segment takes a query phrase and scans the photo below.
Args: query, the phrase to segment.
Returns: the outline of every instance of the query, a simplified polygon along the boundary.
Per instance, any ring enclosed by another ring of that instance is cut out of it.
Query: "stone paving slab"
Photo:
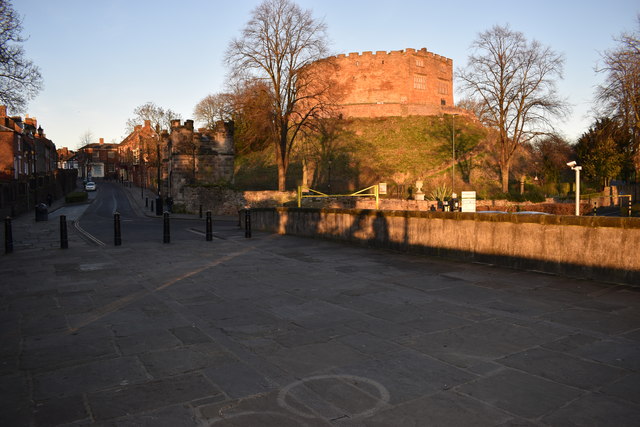
[[[67,251],[34,242],[0,258],[0,426],[82,425],[113,426],[225,426],[566,425],[640,425],[640,293],[637,288],[395,253],[322,241],[254,232],[248,240],[233,222],[219,222],[214,242],[139,243],[116,248],[92,246],[73,231]]]

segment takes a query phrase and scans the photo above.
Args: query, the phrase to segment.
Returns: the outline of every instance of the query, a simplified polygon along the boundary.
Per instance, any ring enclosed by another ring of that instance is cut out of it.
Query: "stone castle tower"
[[[332,62],[331,77],[339,86],[341,94],[337,106],[341,114],[346,117],[375,117],[421,115],[436,115],[455,111],[453,96],[453,60],[433,53],[424,48],[419,50],[409,49],[388,52],[384,51],[343,54],[321,60]]]

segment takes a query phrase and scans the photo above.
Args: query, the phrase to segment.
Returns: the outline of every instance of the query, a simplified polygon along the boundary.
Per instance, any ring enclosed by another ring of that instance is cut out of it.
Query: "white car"
[[[88,191],[94,191],[96,190],[96,186],[95,182],[91,181],[90,181],[85,184],[85,190]]]

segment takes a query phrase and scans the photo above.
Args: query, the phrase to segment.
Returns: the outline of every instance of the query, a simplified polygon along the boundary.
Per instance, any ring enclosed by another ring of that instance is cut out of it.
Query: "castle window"
[[[444,106],[446,105],[446,101],[445,99],[441,99],[441,105]]]
[[[416,58],[416,66],[419,67],[424,67],[424,62],[422,58]]]
[[[426,76],[422,75],[414,75],[414,89],[425,90],[426,88]]]
[[[448,95],[449,93],[449,89],[448,84],[444,83],[440,83],[438,86],[438,93],[442,95]]]

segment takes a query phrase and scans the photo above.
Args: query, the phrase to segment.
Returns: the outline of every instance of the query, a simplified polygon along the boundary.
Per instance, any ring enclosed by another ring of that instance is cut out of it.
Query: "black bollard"
[[[13,247],[12,228],[11,217],[7,216],[5,219],[5,254],[8,254],[13,252]]]
[[[199,208],[199,218],[202,218],[203,216],[203,212],[202,205],[200,205]]]
[[[251,220],[250,209],[246,209],[245,212],[245,238],[251,238]]]
[[[164,217],[163,238],[163,243],[170,243],[170,221],[169,212],[164,212]]]
[[[238,227],[240,228],[242,225],[242,211],[240,208],[238,211]]]
[[[67,223],[66,216],[61,214],[60,219],[60,248],[63,249],[67,249],[68,247],[68,238]]]
[[[153,213],[154,209],[154,202],[152,199],[150,206],[150,209]]]
[[[116,246],[120,246],[121,244],[121,231],[120,216],[119,212],[116,211],[114,214],[114,245]]]
[[[148,204],[148,197],[145,197],[145,207],[146,207],[150,206]]]
[[[206,241],[212,241],[212,216],[210,211],[206,211]]]

